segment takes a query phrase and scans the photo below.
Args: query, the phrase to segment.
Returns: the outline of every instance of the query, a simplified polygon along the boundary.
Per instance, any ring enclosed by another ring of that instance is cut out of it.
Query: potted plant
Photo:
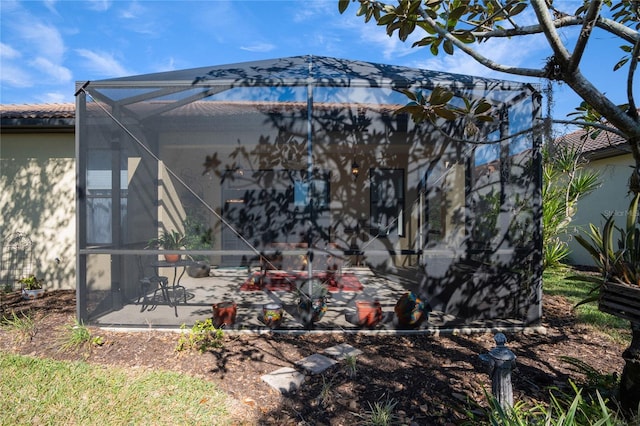
[[[318,278],[311,278],[304,281],[297,289],[298,297],[298,313],[303,324],[308,327],[321,320],[327,310],[327,297],[328,289]]]
[[[43,286],[44,282],[42,279],[38,279],[34,274],[21,278],[17,281],[21,286],[21,291],[24,299],[34,299],[44,296],[44,291]]]
[[[212,304],[213,316],[212,321],[216,327],[230,326],[234,324],[236,319],[237,309],[237,304],[233,301],[223,301]]]
[[[159,237],[150,240],[147,247],[161,248],[165,250],[179,250],[183,249],[186,243],[186,238],[184,234],[175,230],[163,231]],[[181,254],[165,254],[164,256],[166,261],[171,262],[176,262],[181,259]]]
[[[193,213],[188,215],[183,222],[185,238],[184,243],[184,247],[188,250],[205,250],[210,249],[213,245],[215,240],[213,228],[208,225],[205,218],[197,214]],[[210,260],[207,255],[188,255],[189,259],[193,261],[193,265],[188,266],[186,271],[189,276],[193,278],[208,277],[211,269]]]
[[[270,328],[277,328],[282,322],[284,318],[284,309],[282,304],[278,303],[268,303],[263,305],[262,322]]]
[[[383,315],[381,303],[377,300],[356,300],[355,305],[356,305],[357,321],[359,325],[371,328],[375,326],[382,321]]]

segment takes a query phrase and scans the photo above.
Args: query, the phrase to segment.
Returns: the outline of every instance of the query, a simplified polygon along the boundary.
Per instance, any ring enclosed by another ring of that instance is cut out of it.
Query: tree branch
[[[570,59],[570,55],[568,51],[561,41],[549,13],[545,0],[531,0],[531,5],[542,27],[544,35],[553,51],[556,58],[561,64],[563,69],[566,69]]]
[[[610,19],[600,17],[596,23],[597,27],[615,35],[626,41],[630,43],[637,43],[640,39],[640,34],[628,27]]]
[[[590,5],[584,20],[582,28],[572,55],[567,68],[567,72],[571,73],[578,69],[581,60],[585,49],[593,29],[594,24],[598,17],[601,7],[601,0],[593,1]]]
[[[607,132],[611,133],[626,139],[628,137],[622,132],[614,127],[609,126],[605,124],[584,121],[572,120],[564,120],[552,119],[551,122],[557,124],[566,124],[578,126],[583,127],[591,127],[603,130]]]
[[[619,129],[624,129],[624,137],[628,139],[640,139],[640,123],[627,114],[611,101],[577,70],[574,73],[563,76],[563,80],[584,100],[603,116],[614,126]]]
[[[481,64],[491,69],[509,74],[527,76],[531,77],[544,78],[546,74],[545,70],[515,67],[499,64],[480,54],[463,43],[447,31],[442,28],[432,19],[428,15],[421,7],[418,12],[427,24],[431,26],[439,35],[448,40],[456,47],[474,59]]]
[[[535,25],[525,26],[509,29],[501,29],[482,32],[483,31],[472,31],[471,33],[478,38],[508,38],[516,36],[540,34],[544,31],[542,25]],[[596,27],[615,35],[630,43],[635,43],[640,39],[640,35],[635,31],[610,19],[599,17],[595,23]],[[579,17],[571,16],[566,16],[553,21],[554,27],[559,28],[581,25],[584,23],[584,19]]]
[[[635,43],[631,52],[631,56],[630,67],[627,79],[627,94],[629,106],[629,112],[633,118],[638,119],[638,113],[636,105],[634,99],[633,91],[634,77],[638,62],[638,57],[640,54],[640,40]]]

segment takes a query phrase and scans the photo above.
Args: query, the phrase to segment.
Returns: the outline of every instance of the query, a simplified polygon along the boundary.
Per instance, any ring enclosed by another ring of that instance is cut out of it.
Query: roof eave
[[[608,147],[594,151],[585,152],[583,155],[584,158],[590,161],[600,160],[619,156],[624,155],[631,154],[630,148],[626,145],[617,145]]]
[[[0,121],[0,133],[21,133],[25,132],[32,133],[36,132],[49,133],[66,133],[75,131],[75,118],[2,118]]]

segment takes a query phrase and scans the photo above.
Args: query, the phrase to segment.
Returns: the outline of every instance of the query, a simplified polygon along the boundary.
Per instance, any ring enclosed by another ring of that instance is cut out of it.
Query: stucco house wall
[[[600,175],[600,186],[596,190],[579,201],[576,214],[572,222],[568,242],[571,253],[569,257],[569,264],[584,266],[595,266],[593,260],[588,253],[573,237],[579,234],[585,235],[591,223],[601,228],[605,221],[604,216],[614,215],[618,224],[622,225],[626,219],[626,214],[631,198],[628,191],[628,181],[634,162],[626,142],[620,137],[608,132],[601,132],[595,139],[589,138],[583,139],[584,132],[580,130],[561,137],[559,140],[581,148],[584,159],[588,161],[584,168],[597,171]]]
[[[32,240],[32,254],[31,269],[36,276],[45,280],[47,289],[75,289],[76,268],[75,191],[75,161],[74,104],[51,106],[41,105],[29,107],[38,109],[38,115],[30,114],[28,106],[1,105],[2,121],[0,143],[0,241],[4,241],[11,235],[17,232],[23,233]],[[0,271],[0,285],[13,284],[13,271],[7,270],[5,257],[5,262]]]

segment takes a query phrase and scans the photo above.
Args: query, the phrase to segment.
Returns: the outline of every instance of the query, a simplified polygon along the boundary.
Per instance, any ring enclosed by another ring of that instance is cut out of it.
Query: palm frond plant
[[[542,189],[543,221],[543,264],[545,268],[561,266],[570,253],[566,238],[560,238],[568,233],[569,227],[577,211],[578,201],[585,196],[597,189],[600,184],[600,177],[599,173],[585,168],[586,163],[579,148],[560,143],[562,144],[548,144],[543,147],[543,184]]]
[[[576,239],[581,246],[585,248],[593,259],[601,273],[601,277],[585,277],[581,280],[593,283],[592,296],[579,303],[582,304],[598,300],[600,290],[605,283],[610,282],[634,286],[640,286],[640,222],[638,218],[638,205],[640,198],[638,193],[631,202],[626,214],[626,226],[622,228],[615,225],[615,218],[613,214],[607,217],[602,230],[593,224],[589,224],[589,230],[586,236],[577,235]],[[618,234],[616,243],[614,245],[614,235],[617,230]]]
[[[175,230],[164,231],[156,238],[150,240],[147,245],[148,248],[161,248],[165,250],[182,250],[187,243],[187,239],[184,234]],[[178,254],[165,254],[164,256],[167,261],[172,262],[178,261],[182,256]]]
[[[187,241],[186,236],[182,233],[175,230],[169,231],[164,231],[156,238],[151,239],[148,244],[148,247],[163,248],[167,250],[177,250],[182,249],[185,245]]]

